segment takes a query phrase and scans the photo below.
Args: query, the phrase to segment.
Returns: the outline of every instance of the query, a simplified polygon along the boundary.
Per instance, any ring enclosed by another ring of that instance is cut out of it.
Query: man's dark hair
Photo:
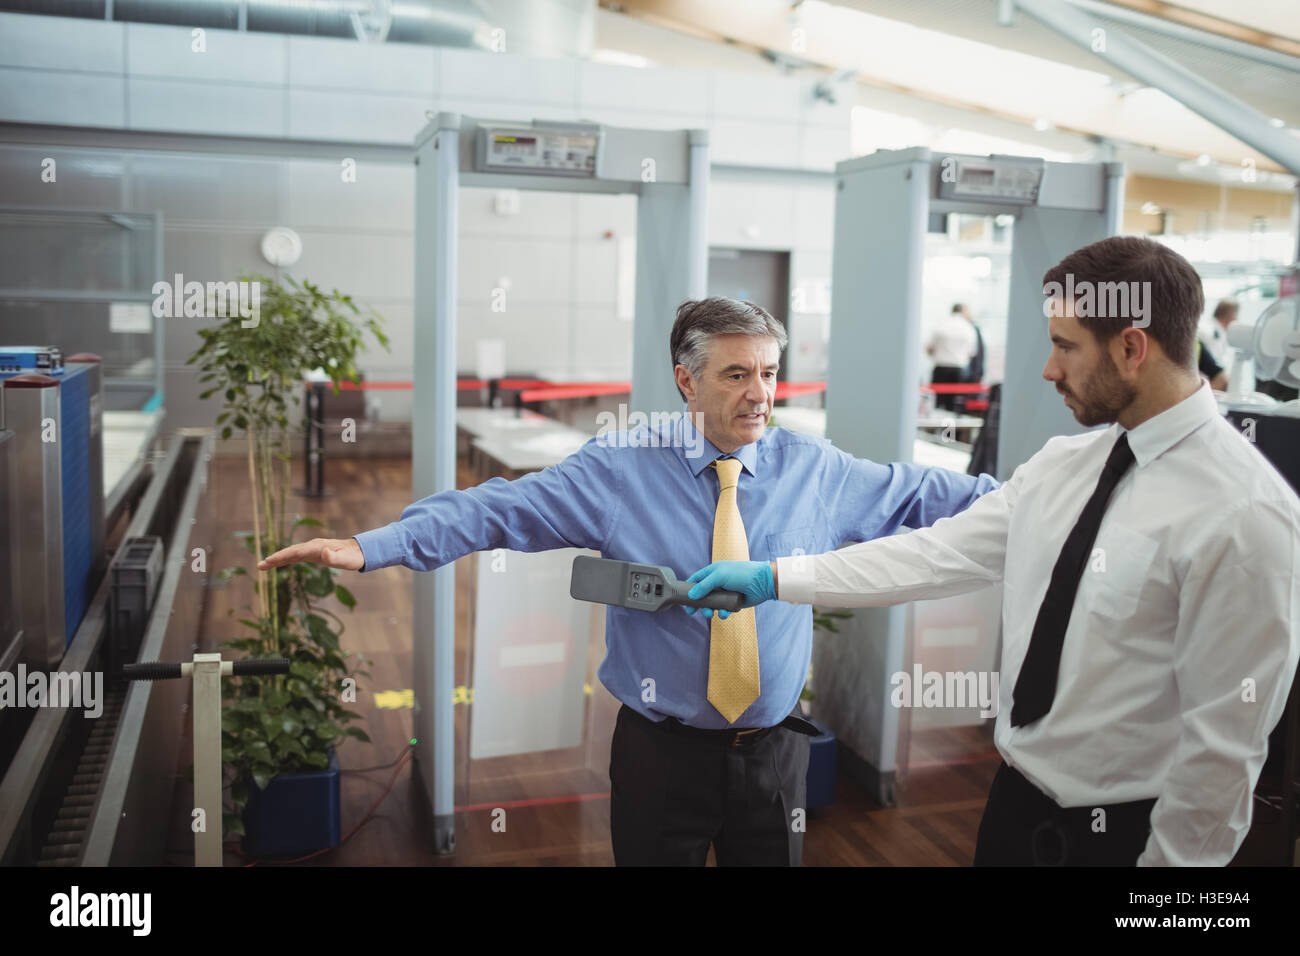
[[[674,368],[679,364],[686,366],[692,377],[698,379],[707,362],[710,343],[713,336],[727,334],[767,335],[776,339],[780,350],[784,350],[788,340],[784,328],[763,308],[751,302],[723,297],[712,297],[684,302],[678,307],[677,314],[670,336],[670,353]],[[678,386],[679,395],[685,400],[685,395]]]
[[[1171,362],[1186,369],[1194,368],[1197,326],[1205,305],[1201,279],[1187,259],[1157,241],[1139,237],[1121,236],[1104,239],[1071,253],[1043,276],[1044,294],[1064,294],[1060,291],[1073,287],[1077,303],[1080,290],[1091,288],[1095,302],[1116,302],[1115,291],[1118,285],[1124,292],[1124,302],[1128,302],[1128,290],[1141,289],[1149,326],[1137,326],[1158,343]],[[1077,321],[1090,330],[1098,342],[1105,345],[1125,328],[1134,324],[1134,312],[1132,308],[1109,309],[1101,306]]]

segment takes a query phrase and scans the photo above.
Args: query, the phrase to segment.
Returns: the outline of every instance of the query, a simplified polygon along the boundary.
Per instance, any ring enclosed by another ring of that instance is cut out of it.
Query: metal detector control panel
[[[940,164],[938,187],[938,197],[945,199],[960,199],[1026,205],[1036,205],[1045,169],[1045,162],[1030,158],[990,156],[986,158],[950,157]]]
[[[599,166],[598,160],[602,138],[600,127],[555,127],[538,124],[533,126],[505,127],[479,127],[476,148],[476,168],[480,171],[595,177]]]
[[[716,590],[700,599],[692,599],[687,596],[694,584],[678,581],[671,568],[580,555],[573,561],[570,593],[574,599],[648,611],[657,611],[670,604],[731,611],[740,610],[745,596],[739,592]]]

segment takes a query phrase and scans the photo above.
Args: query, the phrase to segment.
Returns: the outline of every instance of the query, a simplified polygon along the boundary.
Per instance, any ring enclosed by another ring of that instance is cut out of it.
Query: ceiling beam
[[[1300,176],[1300,140],[1271,124],[1269,118],[1160,53],[1119,31],[1102,27],[1096,19],[1077,9],[1054,0],[1015,0],[1016,6],[1044,25],[1150,86],[1160,90],[1253,149],[1276,162],[1293,175]],[[1102,31],[1102,43],[1096,41],[1098,29]]]
[[[1161,0],[1106,0],[1107,5],[1126,8],[1134,12],[1185,26],[1206,33],[1295,57],[1300,57],[1300,41],[1250,27]]]

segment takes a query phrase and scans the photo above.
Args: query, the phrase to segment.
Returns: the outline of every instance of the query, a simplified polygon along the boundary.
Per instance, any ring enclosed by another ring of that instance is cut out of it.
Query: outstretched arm
[[[1001,581],[1004,570],[1010,512],[1018,490],[1013,476],[1012,482],[979,498],[967,510],[910,533],[881,538],[818,555],[796,555],[777,558],[774,577],[779,583],[779,600],[829,607],[861,607],[895,605],[917,600],[939,598],[972,591]]]
[[[398,564],[417,570],[432,570],[471,552],[502,547],[527,553],[571,546],[603,550],[619,514],[622,494],[616,452],[593,439],[560,463],[510,482],[497,477],[471,489],[438,493],[408,505],[399,521],[343,539],[315,539],[277,551],[258,566],[263,569],[300,560],[349,569],[369,571]]]
[[[688,580],[697,583],[689,595],[695,599],[717,589],[740,591],[746,595],[746,607],[772,599],[831,607],[879,606],[964,593],[1002,580],[1010,514],[1023,479],[1023,467],[1007,484],[980,497],[964,511],[911,533],[876,539],[824,554],[781,557],[774,562],[716,562],[692,574]]]

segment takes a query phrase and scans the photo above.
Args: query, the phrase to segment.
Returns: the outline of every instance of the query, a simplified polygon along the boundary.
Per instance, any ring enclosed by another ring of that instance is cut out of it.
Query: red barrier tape
[[[594,383],[578,385],[560,385],[544,388],[525,390],[521,392],[519,398],[521,402],[526,403],[577,398],[581,398],[612,394],[627,394],[631,392],[631,383]]]
[[[401,381],[363,382],[359,384],[342,380],[339,384],[341,390],[347,391],[390,390],[413,390],[413,381]],[[501,379],[499,383],[500,388],[514,390],[529,389],[549,386],[553,384],[547,380],[533,379]],[[484,389],[488,387],[488,382],[475,379],[466,379],[457,381],[457,391]],[[304,386],[308,387],[316,383],[307,382]]]
[[[953,383],[951,384],[930,384],[922,385],[920,389],[931,391],[937,394],[971,394],[988,392],[990,386],[976,383]]]

